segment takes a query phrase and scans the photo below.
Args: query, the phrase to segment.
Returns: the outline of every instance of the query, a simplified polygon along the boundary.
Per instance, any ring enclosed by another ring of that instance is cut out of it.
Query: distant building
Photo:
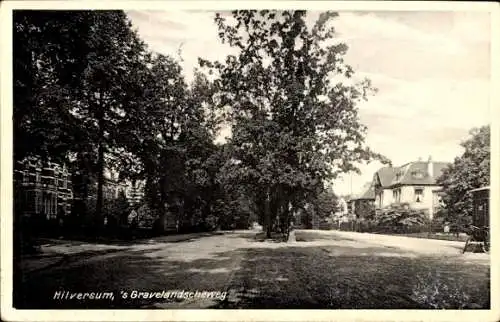
[[[348,209],[348,204],[346,200],[346,197],[339,197],[337,206],[337,210],[335,214],[335,217],[339,218],[345,215],[347,215],[349,208]]]
[[[362,188],[360,193],[349,198],[348,205],[349,212],[359,218],[362,217],[367,217],[369,209],[374,208],[375,196],[374,186],[373,186],[372,182],[367,182]]]
[[[103,193],[104,199],[109,200],[117,199],[122,191],[124,194],[127,188],[126,183],[120,180],[117,172],[106,169],[104,172],[104,178]]]
[[[77,209],[86,203],[85,211],[92,211],[97,198],[97,179],[70,172],[67,167],[50,161],[44,162],[39,158],[32,156],[16,163],[14,170],[14,187],[16,212],[29,217],[36,215],[48,220],[56,219],[58,215],[66,216],[71,214],[75,204]],[[118,198],[120,193],[124,193],[130,205],[135,206],[143,202],[144,192],[144,181],[131,182],[119,180],[117,173],[106,169],[104,175],[103,196],[104,201],[109,201]],[[104,210],[110,210],[111,203],[103,202]]]
[[[112,200],[119,197],[120,193],[124,193],[127,200],[132,206],[141,202],[144,196],[144,181],[138,180],[134,182],[127,180],[121,180],[117,172],[109,169],[105,169],[104,174],[103,197],[107,200]],[[97,198],[97,187],[98,183],[96,178],[93,176],[89,180],[90,187],[88,195],[91,198]],[[75,193],[75,197],[80,198],[80,194],[85,195],[81,192],[79,193]],[[83,182],[82,184],[75,184],[75,186],[84,186]]]
[[[95,175],[86,175],[82,173],[76,172],[73,175],[73,181],[74,197],[73,199],[76,212],[80,215],[94,212],[97,201],[98,181]],[[125,192],[126,188],[126,184],[118,180],[118,175],[116,172],[105,169],[104,173],[103,192],[103,210],[106,211],[111,210],[112,204],[108,201],[116,200],[119,196],[121,192]]]
[[[133,207],[142,203],[144,199],[145,191],[145,181],[143,180],[137,180],[135,181],[126,181],[125,184],[126,188],[125,189],[125,194],[130,205]]]
[[[399,167],[385,167],[378,170],[374,175],[373,180],[373,184],[375,196],[375,207],[382,208],[394,204],[407,203],[413,209],[421,209],[428,213],[431,219],[441,201],[441,188],[437,183],[437,179],[442,173],[449,163],[443,162],[434,162],[430,156],[428,161],[420,161],[410,162]]]
[[[377,208],[381,208],[389,206],[393,203],[393,198],[392,183],[396,172],[396,168],[390,167],[383,167],[376,172],[373,177],[373,182],[375,197],[375,204]]]
[[[27,217],[40,216],[48,220],[56,219],[59,214],[64,216],[70,214],[73,197],[71,175],[65,166],[51,162],[43,162],[39,159],[35,157],[28,157],[21,161],[16,162],[14,170],[14,193],[15,209],[18,214]]]

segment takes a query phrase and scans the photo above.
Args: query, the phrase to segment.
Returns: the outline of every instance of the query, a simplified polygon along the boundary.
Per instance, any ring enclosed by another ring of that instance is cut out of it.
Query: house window
[[[383,204],[383,194],[382,192],[378,194],[377,198],[378,200],[377,199],[378,203],[378,207],[381,208]]]
[[[36,211],[36,207],[35,209],[36,203],[36,195],[34,191],[26,191],[26,210],[30,211],[31,212]]]
[[[420,203],[423,201],[423,189],[421,188],[415,188],[415,202]]]
[[[38,191],[36,191],[35,194],[35,213],[37,213],[37,214],[41,212],[42,204],[42,197],[40,192]]]
[[[51,194],[48,194],[47,197],[47,215],[48,219],[52,219],[53,215],[52,212],[52,201]]]
[[[422,172],[418,171],[414,171],[413,173],[412,171],[412,176],[416,179],[422,179],[424,176]]]
[[[396,189],[394,190],[393,191],[393,202],[398,203],[400,203],[401,191],[400,189]]]
[[[52,197],[52,213],[55,217],[57,214],[57,198],[56,194],[53,194]]]

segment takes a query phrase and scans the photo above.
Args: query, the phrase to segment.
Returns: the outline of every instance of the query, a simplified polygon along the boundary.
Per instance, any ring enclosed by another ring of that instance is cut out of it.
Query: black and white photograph
[[[2,233],[8,231],[10,240],[2,237],[2,289],[9,278],[9,306],[19,312],[51,309],[55,312],[113,310],[125,321],[128,309],[170,312],[163,319],[171,319],[184,310],[224,312],[238,308],[242,317],[252,309],[330,311],[333,319],[338,310],[402,310],[493,312],[493,286],[494,228],[498,223],[498,176],[497,118],[498,106],[493,104],[493,8],[486,3],[439,10],[383,7],[350,8],[326,2],[313,6],[304,1],[289,7],[282,0],[248,8],[251,3],[220,6],[145,5],[86,8],[18,6],[10,2],[3,12],[2,39],[11,39],[8,84],[2,83],[2,93],[11,92],[11,101],[2,101],[2,124],[10,124],[2,133]],[[314,318],[303,311],[302,318]]]

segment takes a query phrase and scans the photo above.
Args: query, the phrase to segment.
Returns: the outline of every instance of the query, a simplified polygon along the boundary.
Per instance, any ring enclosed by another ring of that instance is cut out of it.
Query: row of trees
[[[123,11],[15,11],[14,16],[14,156],[18,160],[33,154],[71,165],[73,171],[78,171],[87,186],[93,176],[97,181],[97,200],[94,225],[102,226],[104,172],[106,168],[118,170],[122,179],[146,179],[146,200],[159,217],[165,216],[165,204],[175,204],[179,218],[197,216],[191,221],[202,222],[209,216],[216,216],[222,222],[231,222],[237,217],[254,215],[266,228],[268,236],[275,227],[287,228],[293,212],[308,203],[317,203],[327,181],[346,171],[356,170],[356,163],[373,159],[387,160],[364,146],[365,127],[359,122],[356,104],[373,90],[368,80],[352,85],[333,80],[338,76],[350,79],[354,70],[343,61],[346,45],[332,42],[336,34],[330,22],[337,14],[323,13],[311,29],[306,23],[306,11],[233,11],[229,20],[218,14],[215,18],[221,40],[237,48],[239,53],[218,63],[200,59],[200,68],[191,84],[187,84],[178,61],[171,57],[151,52],[134,29]],[[221,146],[213,143],[223,125],[232,127],[232,137]]]
[[[151,52],[138,36],[124,12],[118,11],[16,11],[14,15],[14,150],[14,157],[19,160],[33,154],[71,165],[72,170],[80,173],[80,184],[84,198],[91,194],[91,178],[97,181],[94,225],[100,226],[103,222],[103,190],[105,169],[119,170],[121,179],[146,179],[147,201],[160,214],[164,214],[164,204],[182,199],[181,205],[188,207],[200,206],[199,198],[208,201],[218,192],[212,188],[224,150],[213,143],[217,124],[212,112],[212,86],[202,74],[197,73],[192,84],[186,84],[179,63],[171,57]]]

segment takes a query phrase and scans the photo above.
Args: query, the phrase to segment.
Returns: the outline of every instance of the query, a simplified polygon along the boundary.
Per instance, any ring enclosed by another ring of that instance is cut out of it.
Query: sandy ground
[[[363,247],[367,245],[386,247],[403,251],[408,251],[407,255],[415,257],[422,255],[455,257],[461,261],[466,261],[479,264],[489,265],[490,261],[490,257],[488,253],[479,253],[467,252],[462,255],[462,250],[464,246],[464,242],[443,240],[416,238],[401,236],[388,235],[365,233],[361,233],[342,231],[327,231],[317,230],[313,232],[324,239],[318,239],[309,243],[336,245],[349,245],[352,247]],[[335,241],[335,237],[342,237],[341,242]],[[297,233],[307,233],[307,230],[298,230]]]

